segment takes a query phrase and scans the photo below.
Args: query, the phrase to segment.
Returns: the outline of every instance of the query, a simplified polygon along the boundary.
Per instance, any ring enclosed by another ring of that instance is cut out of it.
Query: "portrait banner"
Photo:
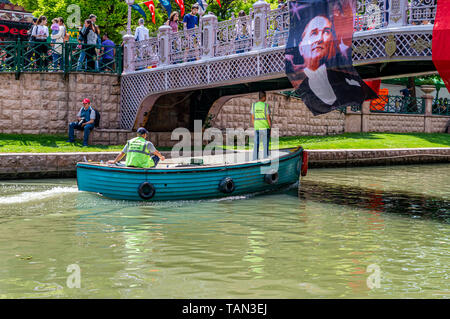
[[[298,0],[289,2],[290,24],[289,34],[285,54],[285,68],[286,74],[295,90],[295,95],[301,98],[314,115],[320,115],[345,106],[361,106],[364,100],[377,98],[376,94],[361,78],[353,66],[352,59],[352,44],[354,16],[356,0]]]

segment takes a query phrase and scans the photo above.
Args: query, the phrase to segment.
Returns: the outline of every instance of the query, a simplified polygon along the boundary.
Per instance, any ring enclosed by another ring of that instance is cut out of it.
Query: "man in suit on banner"
[[[342,9],[342,6],[338,7],[334,6],[333,1],[309,0],[307,1],[295,1],[290,3],[291,21],[291,26],[286,53],[286,72],[295,90],[296,95],[301,98],[314,115],[324,114],[340,107],[346,106],[361,105],[364,100],[370,98],[376,98],[376,94],[364,83],[352,65],[349,46],[343,46],[343,39],[352,37],[353,28],[346,30],[344,35],[341,27],[337,35],[333,23],[333,18],[339,16],[336,12]]]

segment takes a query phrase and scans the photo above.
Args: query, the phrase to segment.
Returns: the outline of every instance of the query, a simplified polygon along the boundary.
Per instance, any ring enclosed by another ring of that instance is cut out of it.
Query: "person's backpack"
[[[100,121],[100,114],[98,110],[93,108],[95,112],[94,127],[99,127]]]
[[[33,34],[34,28],[35,30],[36,25],[34,25],[27,31],[27,35],[30,42],[32,42],[36,41],[36,39],[34,35]]]
[[[70,36],[68,32],[67,34],[67,30],[65,30],[65,34],[64,37],[63,42],[68,42],[70,40]]]

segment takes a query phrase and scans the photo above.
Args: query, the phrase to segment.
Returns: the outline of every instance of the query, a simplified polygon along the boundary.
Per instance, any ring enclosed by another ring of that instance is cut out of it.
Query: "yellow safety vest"
[[[143,168],[147,168],[155,166],[154,162],[146,148],[147,142],[143,137],[137,137],[132,139],[127,142],[126,166],[130,166]]]
[[[260,101],[252,104],[252,108],[254,117],[254,129],[257,130],[269,129],[271,127],[270,126],[267,119],[268,109],[268,104]]]

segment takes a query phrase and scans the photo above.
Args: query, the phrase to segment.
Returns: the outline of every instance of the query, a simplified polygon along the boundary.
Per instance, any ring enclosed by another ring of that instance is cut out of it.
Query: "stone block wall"
[[[99,110],[101,114],[100,128],[119,128],[119,106],[120,84],[118,75],[74,73],[69,74],[67,80],[62,73],[24,73],[20,75],[20,79],[16,80],[14,74],[1,73],[0,78],[0,127],[0,133],[42,134],[47,133],[66,133],[70,122],[76,120],[76,115],[81,106],[83,98],[89,98],[93,106]]]
[[[415,132],[424,132],[425,128],[424,115],[420,115],[398,114],[376,114],[372,113],[369,115],[368,126],[368,132],[396,132],[400,133]]]
[[[271,117],[274,127],[279,129],[280,136],[313,135],[338,134],[345,132],[345,115],[339,111],[334,111],[324,115],[314,116],[312,114],[301,100],[274,93],[267,93],[267,99],[271,113]],[[251,103],[258,101],[257,94],[251,94],[246,96],[234,98],[225,103],[212,120],[212,126],[222,129],[231,128],[241,128],[246,129],[252,126],[250,113]]]
[[[101,113],[100,129],[95,129],[90,138],[90,144],[123,144],[130,138],[136,136],[133,132],[119,129],[119,119],[120,81],[118,75],[75,73],[68,74],[66,79],[62,73],[23,73],[17,81],[14,74],[0,73],[0,133],[39,134],[67,133],[68,123],[76,119],[76,114],[82,105],[82,100],[87,97]],[[383,114],[364,114],[366,120],[362,123],[361,113],[350,113],[346,115],[338,111],[314,117],[301,100],[291,98],[275,93],[269,93],[267,97],[271,109],[273,126],[280,129],[280,136],[339,134],[345,132],[360,132],[363,127],[369,132],[443,132],[450,116],[438,116]],[[251,104],[257,100],[257,93],[244,96],[232,98],[221,107],[213,110],[215,117],[212,121],[212,126],[222,129],[231,128],[240,128],[247,129],[252,126],[250,114]],[[159,147],[169,147],[179,142],[170,140],[171,132],[153,132],[150,138]],[[78,134],[79,139],[83,136]]]

